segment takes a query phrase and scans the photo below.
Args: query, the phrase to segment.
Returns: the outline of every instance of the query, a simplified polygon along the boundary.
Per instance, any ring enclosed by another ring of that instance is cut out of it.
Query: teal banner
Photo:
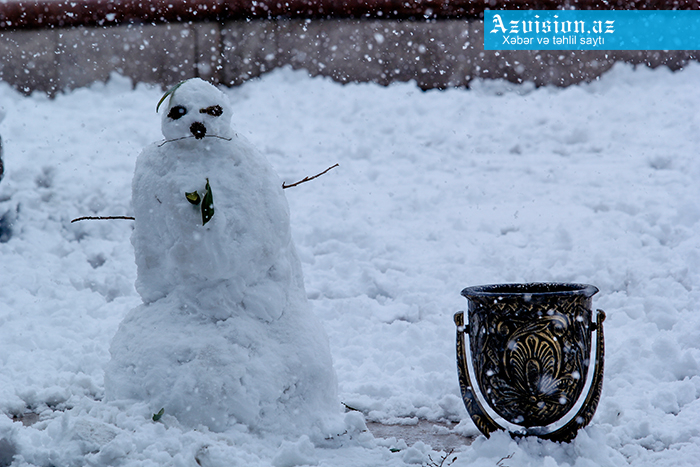
[[[484,50],[700,50],[700,11],[696,10],[680,11],[674,10],[486,10],[484,16]]]

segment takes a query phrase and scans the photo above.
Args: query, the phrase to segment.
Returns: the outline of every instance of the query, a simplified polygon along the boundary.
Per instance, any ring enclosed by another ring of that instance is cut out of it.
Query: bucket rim
[[[462,290],[461,295],[468,299],[482,297],[515,297],[528,295],[532,297],[537,296],[576,295],[581,295],[589,298],[600,291],[597,287],[589,284],[562,282],[531,282],[527,283],[511,283],[493,284],[473,286],[467,287]]]

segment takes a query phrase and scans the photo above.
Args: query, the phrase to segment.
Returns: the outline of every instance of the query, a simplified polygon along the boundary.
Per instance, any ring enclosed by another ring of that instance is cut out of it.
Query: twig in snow
[[[306,177],[303,179],[297,182],[287,185],[283,182],[282,187],[284,189],[296,186],[303,183],[310,181],[326,173],[332,169],[339,166],[338,162],[336,164],[328,168],[322,172],[318,174],[311,177]]]
[[[81,217],[71,220],[71,224],[79,221],[88,220],[113,220],[117,219],[130,220],[135,220],[135,218],[130,216],[83,216],[85,217]]]
[[[508,467],[502,462],[504,461],[512,458],[515,453],[511,453],[511,454],[502,458],[498,461],[496,465],[499,467]]]
[[[452,465],[456,461],[457,457],[452,458],[445,466],[445,461],[451,456],[454,451],[454,448],[448,451],[445,455],[440,458],[439,465],[435,460],[434,462],[430,454],[428,457],[430,461],[427,464],[428,467],[444,467],[442,466],[448,467]]]
[[[340,403],[349,411],[354,411],[361,412],[360,410],[348,405],[343,402]]]

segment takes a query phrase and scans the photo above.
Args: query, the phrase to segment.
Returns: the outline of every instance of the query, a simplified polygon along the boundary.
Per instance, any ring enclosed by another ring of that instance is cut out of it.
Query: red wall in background
[[[700,0],[653,1],[617,0],[571,0],[563,1],[541,0],[363,0],[131,0],[59,0],[17,1],[9,0],[0,4],[0,29],[63,27],[82,25],[111,25],[129,23],[148,23],[265,18],[364,18],[414,19],[473,18],[481,16],[485,8],[498,9],[700,9]]]

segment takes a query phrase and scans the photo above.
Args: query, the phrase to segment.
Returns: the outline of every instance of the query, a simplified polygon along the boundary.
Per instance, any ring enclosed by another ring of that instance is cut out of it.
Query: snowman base
[[[284,433],[312,433],[332,435],[342,424],[342,416],[335,392],[335,381],[330,361],[319,361],[319,355],[324,355],[325,337],[321,329],[308,328],[310,320],[297,312],[270,323],[243,313],[219,320],[200,312],[197,300],[174,293],[167,297],[132,310],[122,322],[111,346],[112,359],[106,370],[107,400],[131,399],[146,402],[155,414],[163,407],[165,414],[175,416],[182,425],[192,427],[205,426],[213,431],[224,431],[237,424],[243,424],[253,431]],[[301,337],[305,344],[302,348],[296,344]]]

